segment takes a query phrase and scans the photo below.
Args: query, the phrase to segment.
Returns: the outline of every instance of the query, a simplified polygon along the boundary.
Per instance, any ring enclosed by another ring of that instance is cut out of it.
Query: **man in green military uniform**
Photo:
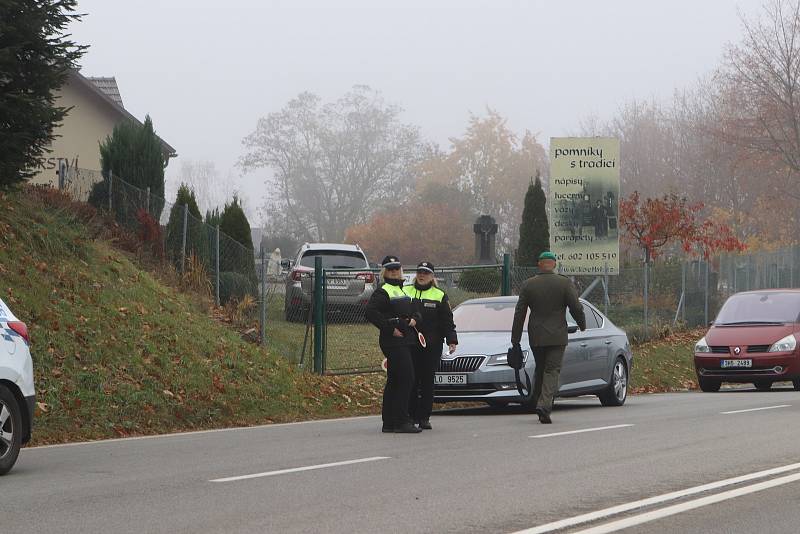
[[[531,314],[528,326],[529,341],[535,361],[535,378],[533,391],[536,396],[536,409],[540,423],[551,424],[550,412],[557,389],[564,354],[568,339],[566,312],[567,307],[582,331],[586,329],[586,322],[583,308],[579,301],[576,289],[569,279],[555,272],[556,258],[554,252],[546,251],[541,253],[538,259],[539,274],[525,281],[520,290],[519,298],[515,311],[511,337],[512,344],[519,345],[526,317],[530,308]]]

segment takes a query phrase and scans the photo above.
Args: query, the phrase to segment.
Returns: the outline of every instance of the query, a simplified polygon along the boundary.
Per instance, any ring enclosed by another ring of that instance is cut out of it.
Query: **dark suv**
[[[322,257],[322,265],[326,272],[326,303],[328,312],[337,313],[359,320],[363,319],[363,310],[375,288],[375,273],[371,271],[365,254],[358,245],[322,243],[306,243],[300,248],[294,261],[290,264],[291,270],[286,280],[284,310],[286,321],[298,321],[307,319],[312,301],[313,277],[316,257]]]

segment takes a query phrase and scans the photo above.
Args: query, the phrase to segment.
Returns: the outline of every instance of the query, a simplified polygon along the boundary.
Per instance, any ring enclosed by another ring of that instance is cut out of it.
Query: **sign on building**
[[[550,175],[550,231],[551,249],[558,256],[560,271],[564,274],[586,275],[588,274],[619,274],[619,246],[618,209],[620,173],[619,168],[619,140],[615,138],[592,137],[588,138],[551,138],[550,149],[551,170]]]

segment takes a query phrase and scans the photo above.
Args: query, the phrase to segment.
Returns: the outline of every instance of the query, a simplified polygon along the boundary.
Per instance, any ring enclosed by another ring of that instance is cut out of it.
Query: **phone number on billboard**
[[[612,260],[617,258],[617,252],[591,252],[587,253],[579,252],[575,252],[564,255],[567,260]]]

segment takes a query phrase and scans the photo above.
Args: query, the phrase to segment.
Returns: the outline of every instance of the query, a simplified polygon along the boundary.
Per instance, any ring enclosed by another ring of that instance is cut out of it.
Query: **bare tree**
[[[259,120],[255,131],[242,141],[247,150],[239,165],[246,171],[262,168],[271,170],[263,211],[271,220],[301,239],[341,241],[348,226],[365,222],[374,211],[402,201],[413,188],[415,168],[420,159],[423,147],[417,128],[399,121],[400,107],[385,102],[380,93],[365,86],[354,86],[352,90],[336,101],[323,105],[318,97],[307,92],[290,101],[283,109]]]
[[[723,87],[724,97],[730,100],[728,108],[731,113],[718,134],[727,140],[754,150],[780,158],[795,176],[800,170],[800,2],[790,2],[783,0],[772,0],[765,6],[763,16],[753,20],[743,19],[744,38],[739,44],[730,46],[727,52],[725,64],[719,73],[719,80]]]

